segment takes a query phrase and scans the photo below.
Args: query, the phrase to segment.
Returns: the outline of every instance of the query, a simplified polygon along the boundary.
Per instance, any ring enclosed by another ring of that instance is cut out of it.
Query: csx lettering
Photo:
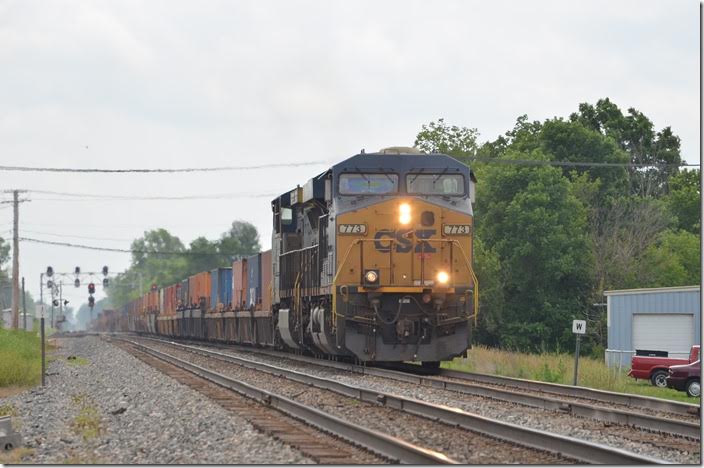
[[[415,244],[414,253],[435,253],[436,249],[425,239],[430,239],[436,233],[436,229],[421,229],[419,230],[380,230],[376,232],[374,244],[376,250],[382,252],[389,252],[392,244],[395,244],[395,252],[400,253],[407,253],[411,251],[413,244],[411,239],[414,235],[420,241]],[[392,242],[393,239],[397,242]]]

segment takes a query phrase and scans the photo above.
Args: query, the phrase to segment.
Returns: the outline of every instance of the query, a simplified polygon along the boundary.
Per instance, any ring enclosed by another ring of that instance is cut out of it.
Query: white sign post
[[[572,329],[573,332],[576,336],[576,342],[575,361],[573,381],[573,385],[576,386],[578,379],[578,367],[580,347],[580,341],[581,335],[586,333],[586,320],[573,320]]]

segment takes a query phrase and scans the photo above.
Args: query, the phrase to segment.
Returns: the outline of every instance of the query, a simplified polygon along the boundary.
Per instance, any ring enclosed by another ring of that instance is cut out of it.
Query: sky
[[[699,163],[699,3],[693,0],[583,1],[343,1],[337,0],[173,1],[0,1],[0,165],[119,168],[165,168],[231,166],[324,161],[315,165],[260,170],[175,174],[101,174],[0,172],[0,190],[26,189],[20,211],[20,236],[112,248],[129,248],[130,241],[152,228],[165,227],[187,244],[198,236],[217,239],[234,220],[250,221],[258,228],[264,248],[271,246],[270,200],[364,148],[371,152],[387,146],[411,146],[422,125],[443,117],[448,124],[477,128],[482,143],[508,131],[522,113],[535,120],[569,115],[581,103],[608,97],[623,110],[633,106],[652,119],[657,129],[670,125],[680,138],[685,161]],[[113,273],[128,268],[131,255],[21,242],[20,271],[34,297],[39,297],[39,276],[50,264],[56,272],[98,271],[106,264]],[[38,191],[117,195],[170,196],[220,194],[247,195],[213,200],[72,200]],[[0,237],[11,238],[12,210],[0,203]],[[87,300],[87,288],[65,287],[64,294],[75,307]],[[0,192],[0,202],[12,197]]]

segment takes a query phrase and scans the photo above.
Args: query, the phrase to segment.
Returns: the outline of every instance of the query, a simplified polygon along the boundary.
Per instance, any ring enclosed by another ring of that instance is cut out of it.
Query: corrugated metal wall
[[[630,368],[630,360],[635,351],[633,347],[633,314],[692,314],[694,318],[694,344],[701,344],[701,310],[700,287],[683,287],[681,288],[666,288],[619,291],[607,291],[607,315],[608,345],[605,358],[608,366],[619,366],[625,369]],[[682,357],[677,355],[672,357]]]

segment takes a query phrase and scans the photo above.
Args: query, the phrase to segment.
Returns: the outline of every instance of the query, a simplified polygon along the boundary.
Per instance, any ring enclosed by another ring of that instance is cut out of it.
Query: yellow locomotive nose
[[[399,222],[404,225],[410,224],[411,220],[411,208],[409,204],[407,203],[402,203],[399,207],[399,211],[400,213],[399,218]]]

